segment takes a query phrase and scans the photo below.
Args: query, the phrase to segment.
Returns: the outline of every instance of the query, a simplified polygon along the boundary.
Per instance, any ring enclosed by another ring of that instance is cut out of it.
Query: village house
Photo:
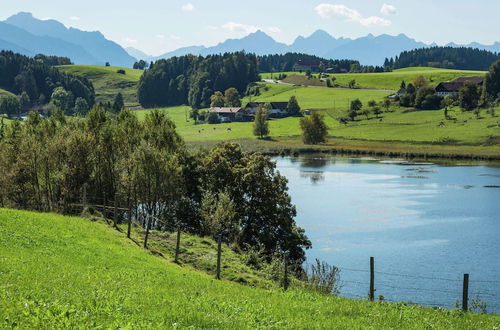
[[[288,113],[287,109],[288,105],[288,102],[249,102],[245,107],[245,111],[254,115],[255,115],[257,111],[259,106],[265,107],[263,106],[267,103],[270,103],[271,107],[272,108],[268,110],[269,117],[285,117]]]
[[[454,80],[450,82],[444,82],[437,85],[435,89],[437,95],[444,96],[450,95],[455,96],[459,94],[460,89],[464,86],[466,82],[472,82],[478,86],[482,86],[484,79],[483,77],[462,77]]]
[[[248,116],[245,110],[241,107],[215,107],[208,109],[209,113],[216,113],[220,121],[223,122],[242,121],[246,120]]]
[[[298,72],[304,72],[309,70],[312,72],[320,72],[320,61],[305,61],[299,60],[299,61],[295,63],[293,67],[293,71]]]

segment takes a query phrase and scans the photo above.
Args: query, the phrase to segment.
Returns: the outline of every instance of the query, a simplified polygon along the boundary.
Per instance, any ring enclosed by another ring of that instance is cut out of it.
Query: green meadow
[[[456,70],[420,67],[411,67],[413,68],[397,69],[392,72],[380,73],[358,73],[330,74],[336,78],[335,83],[346,86],[352,80],[356,80],[356,87],[370,89],[379,89],[398,90],[403,79],[407,83],[412,82],[416,77],[421,76],[426,78],[431,86],[434,86],[441,82],[450,81],[460,77],[475,76],[482,76],[487,72],[479,71]],[[284,72],[287,76],[300,75],[305,75],[304,73],[292,72]],[[271,79],[271,74],[262,74],[263,79]],[[277,78],[280,73],[272,73],[273,77]]]
[[[83,76],[92,81],[96,92],[96,102],[113,102],[115,96],[119,92],[123,94],[126,107],[134,107],[139,106],[137,95],[137,86],[143,71],[141,70],[117,67],[112,67],[85,65],[68,65],[66,66],[58,66],[58,68],[64,72],[70,73]],[[125,75],[116,72],[119,70],[125,70]]]
[[[275,287],[263,288],[243,285],[226,280],[216,281],[211,274],[197,270],[185,264],[178,265],[171,262],[172,257],[166,252],[162,254],[141,248],[134,240],[127,240],[124,233],[100,222],[81,218],[14,210],[0,209],[0,328],[43,329],[57,328],[150,329],[178,327],[244,329],[267,328],[282,328],[299,329],[328,328],[469,329],[494,329],[500,326],[500,317],[436,308],[428,308],[400,303],[369,302],[365,300],[353,300],[316,293],[305,289],[293,288],[287,291]],[[213,263],[213,256],[207,256],[207,262]],[[182,248],[189,247],[190,241],[185,241]],[[231,262],[225,259],[227,249],[223,255],[223,262]]]

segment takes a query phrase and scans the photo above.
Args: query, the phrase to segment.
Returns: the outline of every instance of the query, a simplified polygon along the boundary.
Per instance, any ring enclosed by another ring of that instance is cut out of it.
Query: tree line
[[[71,74],[63,73],[50,63],[63,63],[67,60],[39,55],[33,59],[10,51],[0,51],[0,87],[6,90],[22,97],[22,106],[37,105],[43,105],[50,102],[53,94],[57,88],[61,88],[68,92],[73,107],[77,98],[82,98],[91,107],[95,101],[95,92],[92,83],[87,79],[83,77]]]
[[[339,59],[335,60],[322,58],[317,56],[299,53],[287,53],[285,54],[281,54],[258,56],[258,65],[259,72],[283,72],[292,71],[295,64],[300,61],[313,62],[319,62],[323,63],[323,70],[327,68],[331,68],[333,73],[348,72],[354,64],[356,68],[361,67],[359,61],[346,59]]]
[[[156,62],[145,71],[140,80],[138,90],[139,101],[143,107],[168,106],[187,104],[193,108],[207,108],[210,104],[210,97],[217,91],[224,91],[231,87],[236,89],[240,94],[244,94],[248,85],[253,82],[260,80],[257,65],[257,59],[255,55],[241,52],[218,55],[212,55],[205,57],[189,55],[160,60]]]
[[[384,67],[395,69],[419,66],[444,68],[449,69],[472,70],[487,70],[493,62],[500,60],[500,54],[475,48],[465,47],[437,47],[422,48],[401,52],[400,55],[390,59],[385,58]]]
[[[61,111],[54,111],[50,118],[41,118],[33,111],[24,123],[15,120],[8,126],[0,122],[0,206],[74,214],[81,211],[83,196],[89,205],[113,205],[114,200],[119,207],[133,210],[134,217],[148,231],[154,229],[165,231],[180,230],[200,235],[210,235],[222,242],[233,243],[244,250],[251,247],[262,251],[269,262],[274,254],[287,252],[291,264],[299,264],[305,260],[304,249],[312,245],[295,221],[296,210],[288,193],[287,181],[276,169],[276,164],[268,157],[257,154],[243,152],[239,145],[227,143],[221,144],[208,151],[190,152],[176,131],[174,123],[164,113],[153,110],[141,121],[130,111],[122,110],[115,117],[98,104],[84,117],[65,117]],[[130,213],[121,212],[116,222],[126,221]]]

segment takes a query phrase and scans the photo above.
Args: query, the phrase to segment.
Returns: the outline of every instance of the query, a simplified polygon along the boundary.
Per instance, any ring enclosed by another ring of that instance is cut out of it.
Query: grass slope
[[[400,304],[373,303],[326,296],[300,290],[267,290],[248,287],[225,281],[216,281],[211,276],[175,265],[140,248],[121,233],[102,224],[79,218],[12,210],[0,209],[0,317],[1,327],[40,328],[161,328],[166,327],[247,328],[435,328],[486,329],[500,326],[500,318],[495,316],[472,314]]]
[[[423,76],[429,81],[431,86],[435,86],[441,82],[450,81],[460,77],[475,76],[483,76],[487,72],[481,71],[453,70],[449,69],[444,69],[421,67],[408,68],[400,69],[385,73],[357,73],[331,74],[336,78],[335,83],[347,86],[349,82],[354,79],[357,87],[371,89],[384,89],[395,90],[399,89],[400,85],[403,80],[407,83],[412,82],[417,76]],[[288,76],[297,75],[305,75],[295,72],[285,72]],[[260,75],[265,79],[270,79],[271,74],[268,73]],[[300,80],[295,81],[290,76],[287,80],[291,83],[300,83]],[[274,78],[278,77],[279,73],[273,73]],[[312,80],[313,84],[317,84],[317,80]]]
[[[137,86],[143,71],[141,70],[117,67],[111,67],[87,65],[69,65],[65,66],[58,66],[58,68],[64,72],[70,73],[83,76],[87,78],[93,83],[96,93],[96,102],[113,102],[115,95],[120,92],[123,94],[126,106],[130,107],[134,107],[139,105],[137,97]],[[124,75],[116,73],[119,69],[125,70],[126,74]]]

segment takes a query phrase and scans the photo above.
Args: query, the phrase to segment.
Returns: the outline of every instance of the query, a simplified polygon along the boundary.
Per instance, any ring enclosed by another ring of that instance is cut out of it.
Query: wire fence
[[[370,279],[373,275],[375,291],[379,293],[379,300],[387,302],[401,302],[429,307],[450,308],[464,307],[468,310],[487,312],[500,313],[500,280],[480,278],[476,280],[471,276],[470,285],[467,274],[467,285],[464,284],[464,279],[438,276],[430,276],[380,271],[366,269],[343,267],[337,267],[342,273],[340,284],[343,288],[343,295],[350,298],[363,299],[370,299]],[[474,290],[469,291],[469,284]],[[360,294],[366,291],[366,295]]]

